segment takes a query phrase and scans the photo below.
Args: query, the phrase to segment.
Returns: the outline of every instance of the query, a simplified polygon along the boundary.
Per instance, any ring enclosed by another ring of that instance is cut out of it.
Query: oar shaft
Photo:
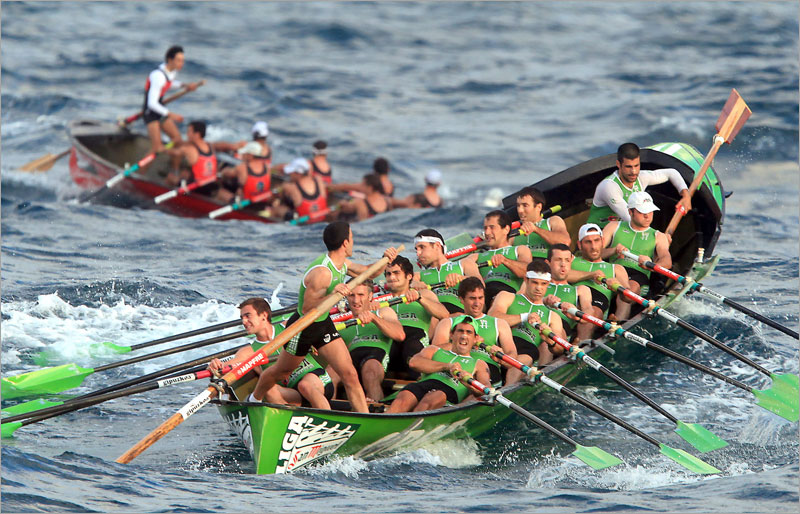
[[[130,351],[134,351],[145,348],[158,345],[165,343],[211,332],[241,325],[241,320],[237,319],[197,329],[174,335],[168,336],[148,342],[132,345],[130,347]]]
[[[164,99],[161,103],[165,105],[183,96],[192,90],[187,87],[182,90]],[[141,111],[124,119],[120,124],[124,126],[129,124],[137,120],[144,114],[143,111]],[[198,88],[206,83],[205,79],[198,82]]]

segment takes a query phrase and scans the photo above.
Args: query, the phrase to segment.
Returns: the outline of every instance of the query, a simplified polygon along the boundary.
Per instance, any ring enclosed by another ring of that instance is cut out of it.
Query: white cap
[[[432,169],[427,172],[425,179],[425,183],[433,185],[438,185],[441,183],[442,175],[441,171],[437,169]]]
[[[591,235],[595,233],[602,236],[602,229],[596,224],[592,223],[588,223],[581,226],[579,230],[578,237],[578,241],[582,241],[587,235]]]
[[[267,138],[269,134],[269,129],[268,125],[266,121],[257,121],[253,126],[251,131],[254,136],[260,138]]]
[[[306,173],[309,171],[309,167],[308,160],[304,158],[296,158],[286,165],[284,169],[285,173]]]
[[[660,209],[654,204],[652,197],[647,193],[642,191],[640,192],[635,192],[631,194],[628,200],[627,207],[629,209],[634,209],[644,214],[653,212]]]
[[[247,143],[241,148],[237,151],[241,155],[248,154],[258,156],[264,156],[264,150],[263,146],[259,143],[255,141],[252,141]]]

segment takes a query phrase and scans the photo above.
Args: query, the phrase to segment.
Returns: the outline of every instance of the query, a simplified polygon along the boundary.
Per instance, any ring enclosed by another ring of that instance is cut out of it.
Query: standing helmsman
[[[180,133],[176,123],[181,123],[185,120],[181,115],[170,111],[163,104],[164,97],[169,88],[179,87],[183,84],[176,79],[177,73],[182,69],[185,60],[182,46],[175,46],[168,48],[165,57],[165,61],[149,74],[145,86],[143,112],[142,118],[146,126],[151,144],[151,152],[161,152],[165,148],[161,140],[162,123],[164,131],[176,145],[182,141]],[[190,83],[185,86],[190,91],[194,91],[200,83]]]

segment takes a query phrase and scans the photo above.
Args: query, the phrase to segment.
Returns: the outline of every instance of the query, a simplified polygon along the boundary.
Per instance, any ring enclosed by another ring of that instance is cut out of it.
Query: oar
[[[351,311],[340,312],[340,311],[337,305],[328,312],[332,315],[332,320],[335,322],[345,320],[350,318],[342,317],[349,314],[351,318],[352,316]],[[390,293],[382,294],[378,294],[380,291],[379,286],[376,285],[373,293],[372,302],[376,301],[380,302],[388,300],[394,296]]]
[[[131,175],[135,172],[151,163],[156,157],[158,152],[151,152],[145,156],[135,164],[125,169],[110,179],[102,186],[96,190],[85,195],[78,201],[82,202],[86,202],[113,187],[120,182]],[[164,150],[168,150],[174,146],[174,141],[170,141],[164,146]]]
[[[7,399],[23,396],[53,394],[71,389],[80,385],[86,377],[92,374],[152,359],[198,348],[225,341],[246,335],[246,330],[241,330],[228,334],[219,336],[156,352],[93,368],[83,368],[75,364],[68,364],[39,370],[21,375],[2,378],[2,396]]]
[[[538,369],[528,366],[498,350],[494,355],[507,365],[514,367],[527,374],[534,382],[538,380],[552,389],[577,402],[659,448],[660,453],[693,472],[700,474],[715,474],[721,471],[702,460],[680,449],[670,447],[638,429],[596,404],[584,398],[565,386],[558,383],[551,379]],[[480,347],[489,352],[489,347],[484,343],[480,343]]]
[[[33,160],[21,166],[20,170],[29,172],[34,171],[39,172],[48,171],[60,159],[70,153],[70,148],[57,154],[53,154],[49,153]],[[140,117],[144,113],[140,112],[120,121],[119,124],[122,128]],[[166,104],[186,94],[189,90],[185,89],[165,99],[162,103]],[[206,80],[202,80],[198,83],[198,87],[204,84]]]
[[[513,402],[492,387],[488,387],[472,377],[469,373],[461,371],[457,378],[463,383],[477,392],[485,394],[491,399],[514,411],[543,429],[549,432],[565,442],[576,448],[571,454],[595,470],[600,470],[623,463],[620,459],[595,446],[589,447],[581,445],[561,431],[550,425],[543,420]]]
[[[95,405],[114,399],[154,390],[176,384],[211,377],[212,373],[208,370],[199,370],[197,371],[174,377],[155,381],[126,389],[94,396],[79,402],[75,402],[67,405],[49,407],[50,411],[43,409],[34,416],[22,421],[7,422],[3,419],[2,432],[2,438],[11,437],[18,428],[47,419]],[[220,371],[224,373],[230,372],[231,366],[225,366]]]
[[[189,92],[194,91],[186,87],[185,88],[171,96],[166,98],[162,101],[162,104],[165,105],[183,96]],[[123,127],[126,126],[140,118],[144,113],[141,111],[124,119],[119,122],[119,126]],[[203,79],[196,83],[198,87],[202,87],[207,81]]]
[[[693,180],[688,190],[691,198],[699,187],[718,150],[724,142],[731,143],[751,114],[750,109],[739,94],[735,88],[731,92],[715,125],[717,132],[713,139],[713,145],[704,159],[700,169],[696,172]],[[679,205],[668,226],[664,232],[671,236],[674,232],[682,218],[687,213]]]
[[[154,199],[155,204],[159,204],[165,201],[176,197],[180,195],[185,195],[199,188],[217,181],[217,177],[213,177],[206,180],[194,182],[185,186],[182,186],[157,196]]]
[[[205,367],[207,363],[216,358],[222,359],[234,355],[240,348],[234,347],[215,353],[131,379],[63,401],[52,401],[41,399],[34,400],[2,409],[3,415],[13,415],[13,418],[3,418],[2,423],[18,420],[37,415],[39,410],[47,407],[61,405],[106,393],[119,390],[153,380],[189,371],[196,371]],[[190,369],[197,366],[202,366],[197,369]]]
[[[672,279],[681,284],[690,284],[690,291],[697,291],[705,295],[709,298],[741,312],[751,317],[796,339],[800,339],[800,334],[762,315],[751,310],[708,288],[688,277],[681,275],[659,265],[654,263],[651,259],[645,262],[645,267],[667,277]],[[622,252],[628,258],[638,262],[639,256],[627,250]]]
[[[790,421],[798,421],[798,412],[797,407],[786,403],[787,398],[780,397],[774,391],[766,390],[758,390],[733,378],[727,376],[711,368],[626,330],[616,324],[598,318],[573,307],[565,309],[561,302],[557,302],[554,307],[595,325],[617,336],[621,336],[646,348],[651,349],[734,386],[751,393],[756,397],[758,405]]]
[[[402,303],[410,303],[405,295],[403,295],[396,297],[392,297],[392,295],[387,295],[390,299],[379,302],[378,308],[396,305]],[[352,311],[347,311],[347,312],[331,316],[332,321],[336,324],[338,331],[338,324],[346,322],[352,319],[354,315]],[[378,301],[376,297],[371,301]],[[353,326],[351,324],[346,326]]]
[[[604,277],[601,282],[611,289],[621,293],[628,298],[646,308],[651,312],[684,329],[771,378],[773,382],[772,394],[779,398],[784,398],[787,404],[793,405],[795,409],[800,409],[797,405],[800,401],[800,392],[798,376],[790,373],[777,374],[770,371],[696,327],[686,322],[675,315],[667,311],[654,302],[646,299],[634,293],[615,281],[611,286]]]
[[[323,313],[327,312],[343,298],[339,293],[333,293],[327,297],[316,307],[311,309],[280,333],[269,343],[260,349],[251,357],[238,365],[231,371],[223,376],[185,405],[153,431],[118,458],[115,462],[122,463],[128,463],[172,430],[218,395],[225,389],[248,373],[253,367],[262,363],[272,353],[283,346],[292,338],[310,325]],[[348,282],[349,287],[355,287],[377,273],[390,262],[386,257],[382,257],[355,278]],[[402,244],[397,248],[398,254],[405,248]]]
[[[584,362],[590,367],[611,379],[644,403],[676,425],[675,433],[698,450],[703,453],[726,447],[728,443],[705,428],[698,424],[684,422],[675,417],[638,389],[586,354],[578,347],[570,343],[537,322],[532,325],[543,334],[553,340],[571,356]]]
[[[210,212],[207,216],[211,219],[214,219],[231,212],[242,209],[252,204],[253,204],[268,200],[273,194],[271,189],[251,198],[238,201]]]

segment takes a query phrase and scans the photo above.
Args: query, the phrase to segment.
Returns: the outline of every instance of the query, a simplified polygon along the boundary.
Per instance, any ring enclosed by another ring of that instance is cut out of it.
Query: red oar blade
[[[730,144],[741,129],[752,113],[750,109],[740,95],[736,89],[733,89],[715,125],[718,134],[724,138],[726,142]]]

